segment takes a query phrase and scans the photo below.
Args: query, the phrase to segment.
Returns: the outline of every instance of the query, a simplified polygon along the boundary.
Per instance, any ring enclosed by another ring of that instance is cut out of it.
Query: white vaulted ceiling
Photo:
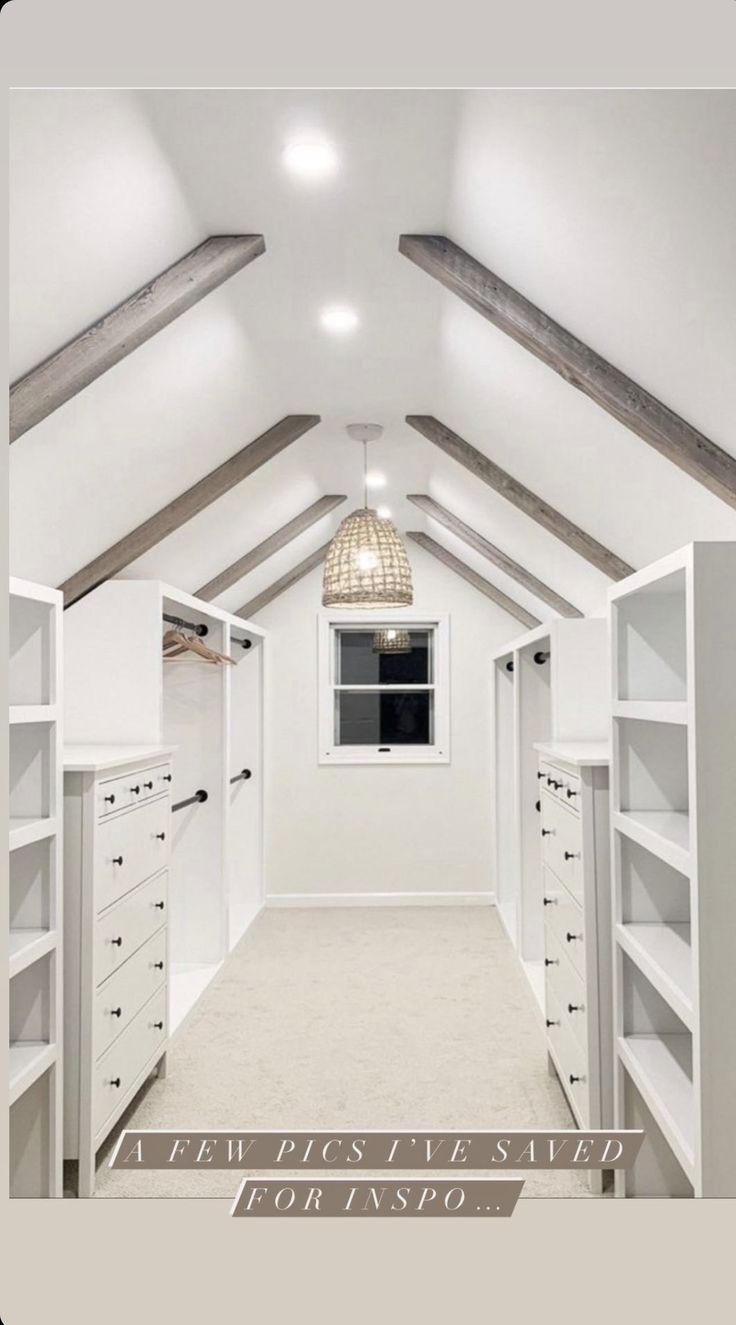
[[[401,232],[445,233],[732,454],[735,454],[736,141],[733,94],[726,92],[385,91],[19,91],[13,95],[11,158],[11,345],[13,378],[21,375],[211,233],[264,233],[267,252],[11,446],[12,571],[53,585],[63,580],[287,413],[319,413],[324,422],[124,571],[126,575],[156,575],[192,591],[325,492],[344,492],[358,503],[360,454],[342,432],[349,421],[380,421],[387,431],[370,458],[389,477],[384,499],[403,529],[423,528],[539,616],[550,611],[403,500],[407,492],[428,492],[587,612],[601,610],[607,579],[406,426],[406,413],[432,413],[635,567],[695,538],[736,538],[736,514],[397,253]],[[223,606],[236,608],[330,536],[347,503],[222,596]],[[322,182],[300,183],[283,169],[283,145],[303,136],[329,140],[340,158],[336,174]],[[361,322],[349,337],[331,337],[318,324],[319,311],[332,302],[353,305]]]

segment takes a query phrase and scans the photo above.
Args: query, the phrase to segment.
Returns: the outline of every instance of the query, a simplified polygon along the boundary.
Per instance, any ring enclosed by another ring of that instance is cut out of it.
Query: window
[[[429,621],[397,614],[395,619],[357,619],[354,613],[324,615],[320,622],[320,763],[449,762],[448,731],[448,620]]]

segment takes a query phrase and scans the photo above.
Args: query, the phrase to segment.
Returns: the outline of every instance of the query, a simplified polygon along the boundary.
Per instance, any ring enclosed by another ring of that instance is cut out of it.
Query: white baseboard
[[[333,907],[429,906],[480,906],[495,905],[495,892],[392,892],[370,893],[302,893],[276,894],[267,896],[265,903],[266,907],[294,908]]]

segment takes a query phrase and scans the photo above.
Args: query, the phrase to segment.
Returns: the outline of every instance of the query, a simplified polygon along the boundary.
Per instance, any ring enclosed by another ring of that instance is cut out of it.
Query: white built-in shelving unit
[[[606,618],[557,618],[522,635],[492,657],[492,743],[494,775],[491,812],[495,850],[493,883],[498,910],[542,1009],[544,1005],[544,920],[538,767],[537,742],[607,741],[609,732],[610,692]]]
[[[62,984],[61,953],[62,903],[61,626],[62,596],[54,589],[11,578],[9,614],[9,916],[9,1164],[11,1197],[61,1196]]]
[[[694,543],[621,582],[610,593],[612,656],[612,826],[616,1126],[644,1128],[645,1140],[633,1168],[616,1174],[616,1191],[621,1197],[736,1196],[736,1142],[732,1123],[736,1096],[736,1039],[731,1026],[736,999],[736,567],[736,543]]]
[[[263,905],[263,716],[265,632],[253,624],[158,580],[121,580],[106,581],[65,613],[66,739],[76,744],[134,744],[172,747],[172,801],[174,805],[204,789],[208,799],[172,814],[171,836],[169,937],[170,945],[170,1030],[175,1031]],[[162,659],[162,636],[169,627],[164,616],[180,618],[207,629],[203,642],[236,661],[216,667],[186,654],[175,660]]]

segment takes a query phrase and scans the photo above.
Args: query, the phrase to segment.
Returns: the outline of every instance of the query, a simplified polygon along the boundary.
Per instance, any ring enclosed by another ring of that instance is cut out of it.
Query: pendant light
[[[374,632],[371,651],[379,653],[403,654],[412,653],[412,645],[409,631],[404,629],[388,628]]]
[[[382,435],[383,427],[373,424],[354,424],[347,427],[348,436],[364,445],[364,507],[354,511],[342,521],[328,549],[324,570],[322,602],[324,606],[363,609],[384,609],[410,606],[413,601],[411,570],[406,552],[397,530],[391,521],[380,517],[368,505],[367,444]]]

